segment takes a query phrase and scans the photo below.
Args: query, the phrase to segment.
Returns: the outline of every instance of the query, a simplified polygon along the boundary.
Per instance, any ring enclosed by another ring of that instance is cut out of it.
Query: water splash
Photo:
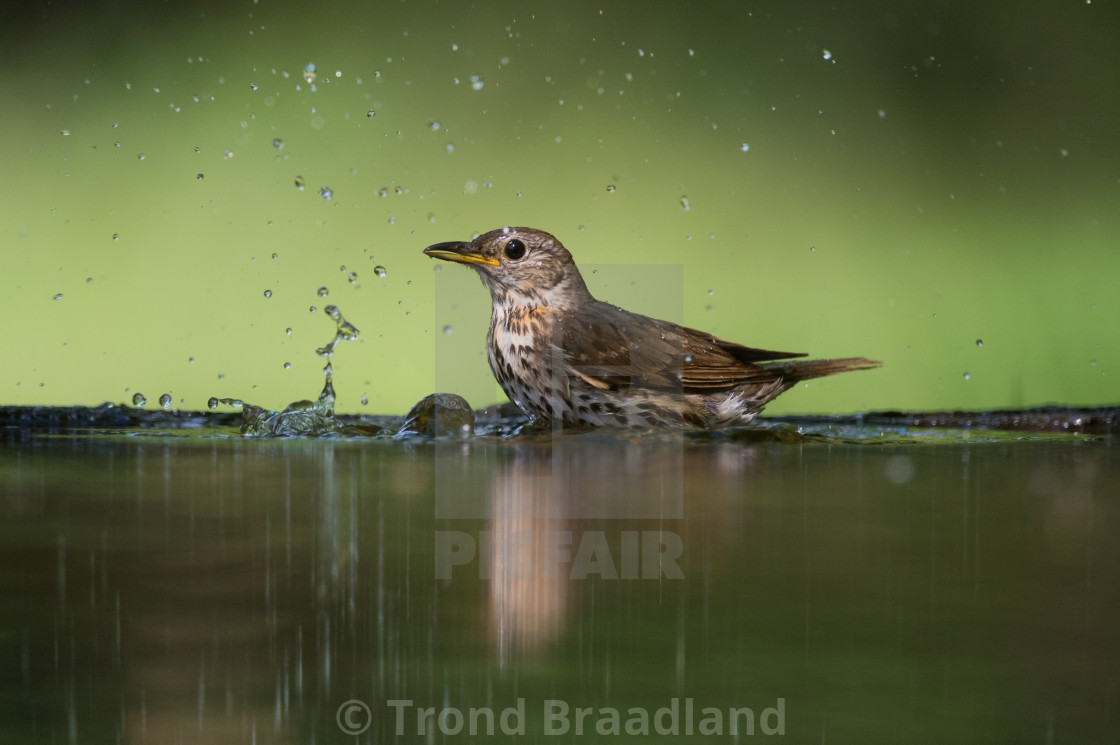
[[[248,404],[244,404],[241,431],[244,436],[255,437],[351,435],[380,435],[384,428],[377,424],[344,422],[335,416],[336,393],[333,384],[333,370],[330,360],[339,342],[356,340],[360,335],[359,329],[346,320],[337,306],[329,305],[323,309],[336,324],[334,337],[326,344],[316,349],[316,354],[328,360],[323,370],[325,379],[322,391],[315,401],[303,400],[292,403],[279,412]]]
[[[334,338],[322,347],[317,348],[316,352],[320,357],[328,358],[332,356],[338,343],[344,340],[349,341],[357,339],[361,332],[343,317],[341,312],[336,305],[327,305],[324,309],[328,316],[336,322],[336,332]]]

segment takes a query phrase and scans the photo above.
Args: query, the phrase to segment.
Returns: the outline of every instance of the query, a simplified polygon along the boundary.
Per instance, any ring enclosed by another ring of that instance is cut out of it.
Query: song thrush
[[[864,358],[789,361],[804,354],[763,350],[732,343],[703,332],[623,310],[591,296],[569,251],[553,235],[537,229],[508,227],[484,233],[472,241],[439,243],[423,250],[430,257],[466,264],[476,269],[492,297],[492,314],[487,340],[488,359],[492,372],[511,401],[532,418],[579,426],[714,428],[748,423],[768,402],[800,381],[881,364]]]

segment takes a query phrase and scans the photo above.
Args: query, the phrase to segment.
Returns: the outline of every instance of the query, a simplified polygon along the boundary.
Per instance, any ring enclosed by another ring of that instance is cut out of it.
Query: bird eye
[[[505,244],[504,251],[506,256],[511,260],[518,260],[524,257],[527,251],[527,247],[523,241],[516,239],[512,239]]]

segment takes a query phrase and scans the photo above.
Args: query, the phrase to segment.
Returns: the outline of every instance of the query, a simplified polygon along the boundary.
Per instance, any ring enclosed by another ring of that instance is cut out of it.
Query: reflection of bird
[[[584,426],[712,428],[749,422],[767,403],[798,382],[841,372],[875,367],[881,364],[864,358],[789,361],[804,354],[759,350],[718,339],[710,334],[633,313],[593,298],[567,249],[551,234],[530,228],[502,228],[480,235],[471,242],[444,242],[424,249],[427,256],[471,265],[477,270],[492,296],[492,314],[487,347],[491,370],[512,402],[533,418]]]

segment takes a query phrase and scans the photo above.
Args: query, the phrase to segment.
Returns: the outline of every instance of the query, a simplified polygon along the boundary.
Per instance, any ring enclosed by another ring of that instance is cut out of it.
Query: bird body
[[[763,350],[732,343],[700,331],[634,313],[593,298],[568,251],[555,237],[539,229],[502,228],[480,235],[471,242],[440,243],[424,250],[431,257],[472,265],[492,294],[492,314],[487,340],[488,359],[493,374],[511,401],[531,418],[576,426],[666,427],[708,429],[748,423],[770,400],[800,381],[851,370],[866,369],[880,364],[863,358],[824,360],[790,360],[803,354]]]

